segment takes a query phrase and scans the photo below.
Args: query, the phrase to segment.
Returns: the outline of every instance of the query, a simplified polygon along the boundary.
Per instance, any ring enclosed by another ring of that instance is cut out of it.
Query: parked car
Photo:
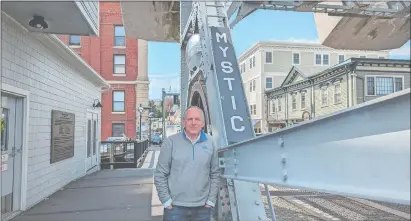
[[[152,135],[151,139],[151,143],[157,145],[161,145],[162,141],[161,136],[159,134],[155,134],[153,135]]]

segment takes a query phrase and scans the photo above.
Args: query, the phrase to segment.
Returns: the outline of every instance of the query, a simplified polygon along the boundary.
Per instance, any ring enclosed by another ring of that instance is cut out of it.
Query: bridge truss
[[[206,131],[211,133],[220,149],[220,165],[223,171],[217,208],[218,220],[267,220],[259,183],[265,184],[266,192],[269,196],[268,184],[309,189],[344,195],[405,204],[410,204],[410,161],[409,157],[410,151],[409,139],[410,125],[402,119],[409,119],[409,89],[392,97],[370,102],[328,117],[317,119],[271,134],[256,138],[253,129],[236,56],[231,36],[231,28],[241,20],[257,9],[321,12],[336,16],[377,16],[382,18],[395,17],[409,17],[410,3],[389,1],[383,8],[369,8],[362,4],[343,1],[341,6],[324,4],[314,1],[245,1],[228,4],[218,1],[190,2],[180,1],[181,83],[181,109],[183,114],[188,105],[202,106],[206,116]],[[331,128],[337,123],[342,125],[347,133],[343,134]],[[193,65],[188,68],[187,59],[198,59]],[[398,105],[394,110],[385,104],[394,102]],[[275,221],[274,209],[270,206],[272,217]],[[233,15],[237,17],[229,24],[229,18]],[[394,147],[391,151],[386,151],[386,146]],[[194,36],[198,38],[198,42],[191,40]],[[199,50],[186,52],[194,47]],[[386,111],[390,111],[390,116],[385,115]]]

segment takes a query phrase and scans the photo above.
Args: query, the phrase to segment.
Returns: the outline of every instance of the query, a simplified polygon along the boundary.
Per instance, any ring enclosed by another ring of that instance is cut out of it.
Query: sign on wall
[[[74,157],[74,149],[75,115],[71,113],[64,112],[56,110],[52,110],[51,147],[50,159],[50,163],[54,163],[70,158]]]
[[[230,29],[221,27],[211,27],[212,43],[212,47],[214,55],[215,69],[219,89],[224,122],[225,125],[228,144],[236,143],[245,139],[252,138],[253,134],[252,127],[250,119],[248,106],[243,89],[241,75],[238,66],[237,58],[235,54],[234,47],[231,41]]]

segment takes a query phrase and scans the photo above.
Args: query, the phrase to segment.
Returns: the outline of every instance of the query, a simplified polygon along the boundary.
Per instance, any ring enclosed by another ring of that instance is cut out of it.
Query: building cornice
[[[383,54],[388,55],[390,50],[381,50],[377,51],[371,50],[354,50],[336,49],[325,46],[318,43],[304,43],[300,42],[282,41],[259,41],[253,45],[239,56],[237,61],[242,62],[260,49],[263,50],[267,49],[274,50],[274,49],[279,50],[288,50],[286,51],[299,50],[314,51],[325,52],[346,53],[361,54]]]
[[[126,84],[130,85],[141,84],[150,84],[150,82],[149,81],[145,81],[137,80],[135,81],[107,81],[110,85],[117,84]]]

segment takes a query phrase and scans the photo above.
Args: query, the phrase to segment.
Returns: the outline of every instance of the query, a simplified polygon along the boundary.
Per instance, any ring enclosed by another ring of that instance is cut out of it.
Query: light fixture
[[[99,108],[103,107],[99,100],[97,99],[95,99],[93,104],[93,108]],[[96,102],[97,100],[97,104]]]
[[[45,22],[44,17],[40,16],[34,15],[32,20],[29,23],[30,26],[34,28],[41,29],[46,29],[48,28],[48,24]]]

